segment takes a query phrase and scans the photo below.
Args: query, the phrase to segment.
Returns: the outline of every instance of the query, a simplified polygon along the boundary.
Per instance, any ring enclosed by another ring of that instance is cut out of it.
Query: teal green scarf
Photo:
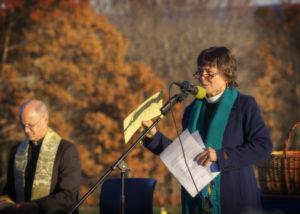
[[[221,150],[224,133],[231,110],[234,103],[238,94],[236,90],[227,88],[224,92],[216,108],[211,117],[207,131],[205,142],[206,147],[210,147],[216,150]],[[212,182],[202,189],[198,195],[193,199],[189,194],[185,193],[185,214],[200,213],[208,213],[219,214],[221,213],[220,200],[220,184],[221,174],[219,174]],[[204,124],[206,101],[205,99],[197,99],[194,104],[191,111],[188,124],[188,128],[191,134],[197,130],[198,130],[201,136],[203,136]]]

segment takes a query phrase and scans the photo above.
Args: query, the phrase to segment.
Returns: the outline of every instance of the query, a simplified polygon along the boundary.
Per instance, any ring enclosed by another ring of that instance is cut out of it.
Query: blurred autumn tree
[[[300,31],[300,3],[296,4],[286,4],[269,7],[263,7],[258,9],[255,13],[256,22],[259,35],[259,43],[257,47],[257,54],[261,61],[260,65],[255,69],[257,70],[253,93],[255,94],[258,102],[262,108],[262,113],[267,124],[271,130],[271,135],[274,145],[274,150],[279,150],[283,149],[284,140],[290,127],[295,121],[300,120],[300,64],[299,60],[300,52],[300,43],[299,39]],[[295,142],[291,145],[290,149],[300,149],[300,145]]]
[[[81,195],[85,193],[88,189],[128,147],[123,141],[123,121],[127,115],[152,94],[164,88],[164,84],[155,75],[149,66],[140,62],[126,62],[125,57],[129,43],[107,20],[105,16],[97,15],[89,8],[89,1],[63,0],[29,0],[25,1],[13,0],[4,2],[1,11],[1,23],[0,44],[1,62],[0,97],[1,101],[0,114],[1,165],[6,166],[6,161],[8,148],[24,138],[22,130],[18,129],[18,108],[25,101],[32,98],[43,99],[50,108],[50,125],[63,137],[75,143],[78,149],[81,161],[84,178],[84,184],[81,189]],[[129,168],[131,168],[130,175],[136,177],[153,177],[157,179],[160,187],[156,195],[156,203],[179,203],[180,198],[178,193],[172,195],[172,191],[166,183],[171,183],[171,176],[158,158],[141,146],[137,146],[126,159]],[[165,119],[160,125],[161,129],[174,136],[174,130],[169,121]],[[98,194],[94,197],[90,196],[84,203],[96,205]],[[5,167],[1,171],[1,183],[2,187],[5,179]],[[119,172],[115,171],[111,176],[119,176]]]

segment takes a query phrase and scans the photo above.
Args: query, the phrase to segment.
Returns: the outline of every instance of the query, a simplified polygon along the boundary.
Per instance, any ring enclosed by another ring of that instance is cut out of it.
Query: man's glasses
[[[206,70],[198,69],[193,75],[194,78],[198,79],[202,77],[203,77],[207,79],[211,79],[218,75],[219,74],[223,72],[219,72],[213,73],[208,70]],[[206,73],[203,72],[206,71]]]
[[[24,130],[27,126],[29,129],[32,129],[40,122],[43,117],[43,115],[38,121],[32,124],[28,123],[30,124],[23,124],[21,121],[21,125]]]

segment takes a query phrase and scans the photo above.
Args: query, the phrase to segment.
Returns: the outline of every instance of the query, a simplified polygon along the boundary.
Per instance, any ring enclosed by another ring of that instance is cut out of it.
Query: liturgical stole
[[[49,195],[50,191],[53,169],[55,159],[59,144],[60,144],[61,138],[59,135],[50,128],[48,128],[47,132],[42,142],[38,158],[32,187],[31,200],[35,200]],[[28,160],[28,156],[29,140],[27,139],[18,146],[15,157],[14,174],[15,187],[16,195],[16,202],[20,203],[25,201],[25,196],[24,192],[25,186],[25,172]]]

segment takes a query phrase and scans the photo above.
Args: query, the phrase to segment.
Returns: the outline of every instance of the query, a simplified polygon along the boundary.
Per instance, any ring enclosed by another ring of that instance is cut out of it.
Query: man
[[[20,122],[26,136],[25,140],[12,148],[9,159],[8,168],[7,183],[3,192],[16,202],[14,206],[10,208],[9,213],[43,213],[52,214],[65,213],[76,201],[81,181],[81,171],[79,157],[75,146],[71,143],[63,139],[54,131],[48,125],[48,111],[46,106],[41,100],[29,100],[22,105],[19,112]]]

